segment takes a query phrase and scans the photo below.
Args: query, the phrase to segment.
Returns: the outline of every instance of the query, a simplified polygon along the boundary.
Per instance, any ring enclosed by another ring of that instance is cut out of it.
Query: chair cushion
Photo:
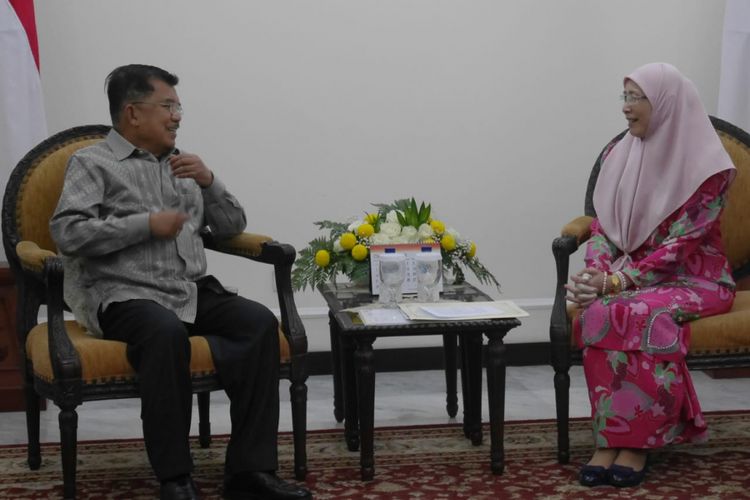
[[[690,355],[704,355],[738,353],[750,353],[750,291],[738,291],[732,309],[724,314],[704,318],[691,322],[691,336]]]
[[[34,241],[42,248],[47,250],[56,251],[56,246],[51,237],[48,223],[56,207],[62,188],[68,160],[73,153],[79,149],[100,141],[101,137],[93,137],[89,139],[78,139],[41,159],[36,167],[30,171],[19,194],[16,211],[20,239]]]
[[[65,321],[67,331],[81,359],[83,384],[97,384],[134,379],[136,374],[127,360],[125,342],[106,340],[90,335],[74,320]],[[26,356],[32,363],[35,376],[51,383],[54,378],[49,353],[47,323],[41,323],[31,330],[26,341]],[[201,336],[194,336],[189,338],[191,343],[191,375],[196,376],[203,376],[216,372],[207,339]],[[279,328],[280,354],[282,364],[290,362],[290,352],[287,340]]]
[[[750,353],[750,291],[738,291],[732,309],[727,313],[699,319],[690,323],[691,331],[691,337],[689,355],[696,356],[737,353]],[[571,321],[582,311],[575,304],[569,303],[567,309],[568,317]],[[577,348],[574,338],[571,334],[571,344]]]
[[[726,206],[721,217],[721,228],[724,250],[733,269],[737,269],[750,261],[750,225],[746,222],[748,213],[750,213],[750,197],[746,193],[750,192],[750,149],[746,144],[729,134],[721,131],[719,135],[722,143],[737,169],[735,178],[730,187]]]

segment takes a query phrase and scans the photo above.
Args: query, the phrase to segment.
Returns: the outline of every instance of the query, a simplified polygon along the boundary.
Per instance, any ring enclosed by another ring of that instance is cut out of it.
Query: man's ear
[[[133,104],[129,103],[124,106],[122,116],[122,121],[128,125],[133,127],[137,127],[139,123],[140,119],[140,113]]]

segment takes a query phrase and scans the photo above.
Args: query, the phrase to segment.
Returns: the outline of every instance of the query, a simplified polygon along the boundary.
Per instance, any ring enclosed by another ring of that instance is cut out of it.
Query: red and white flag
[[[47,130],[38,62],[38,53],[33,0],[0,0],[0,200],[4,195],[6,186],[10,173],[20,159],[37,144],[47,137]],[[4,250],[0,247],[0,260],[5,260]]]
[[[47,131],[38,63],[38,53],[33,0],[0,0],[0,185],[2,189],[0,195],[4,195],[4,188],[10,173],[20,159],[33,147],[47,137]]]

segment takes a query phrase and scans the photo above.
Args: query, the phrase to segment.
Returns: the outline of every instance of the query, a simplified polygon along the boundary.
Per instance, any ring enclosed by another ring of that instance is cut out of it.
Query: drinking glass
[[[386,289],[388,296],[386,307],[397,308],[398,304],[401,300],[401,287],[405,279],[405,258],[404,254],[392,253],[387,253],[380,256],[379,267],[380,280],[382,287]]]
[[[442,274],[442,261],[440,253],[424,252],[414,255],[417,285],[417,298],[419,302],[435,302],[439,301],[439,285]]]

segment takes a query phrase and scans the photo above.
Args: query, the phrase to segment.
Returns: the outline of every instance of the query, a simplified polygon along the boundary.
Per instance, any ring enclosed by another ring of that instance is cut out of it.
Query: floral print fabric
[[[683,206],[662,222],[642,246],[630,255],[623,255],[607,238],[596,219],[592,222],[592,235],[588,245],[585,260],[587,266],[610,272],[621,269],[629,281],[629,288],[617,295],[605,295],[587,307],[574,323],[574,335],[583,352],[584,371],[588,385],[597,447],[632,448],[653,448],[680,442],[706,438],[706,427],[684,358],[688,350],[690,337],[689,320],[729,311],[734,299],[734,286],[729,265],[724,254],[719,227],[719,220],[730,178],[726,170],[709,178]]]

